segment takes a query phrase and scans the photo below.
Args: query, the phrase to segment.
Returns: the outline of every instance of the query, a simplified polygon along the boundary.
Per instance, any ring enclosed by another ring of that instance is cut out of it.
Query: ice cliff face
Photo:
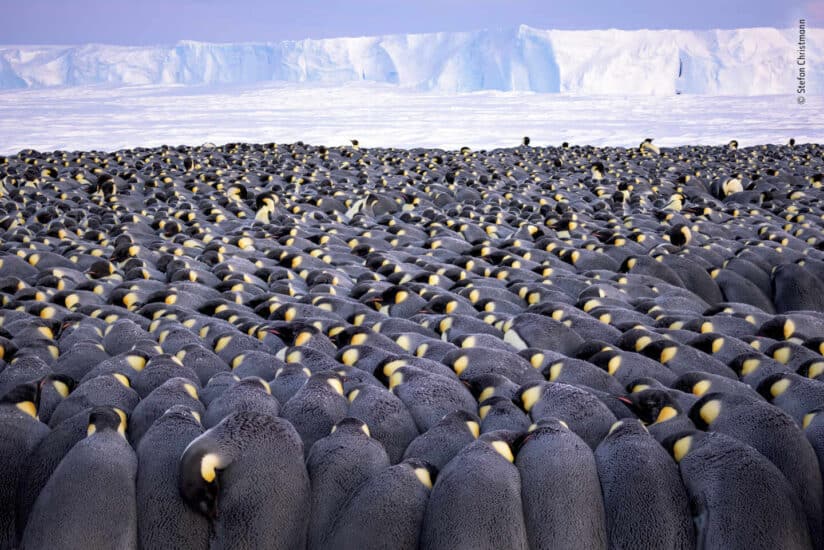
[[[34,88],[54,86],[179,84],[189,85],[244,84],[264,81],[313,82],[340,84],[356,81],[375,81],[424,90],[444,92],[464,92],[482,90],[557,92],[588,94],[670,94],[755,95],[795,93],[798,30],[765,28],[703,31],[566,31],[540,30],[523,26],[509,30],[292,41],[258,44],[216,44],[185,41],[172,46],[134,47],[100,45],[64,46],[0,46],[0,88]],[[807,59],[824,58],[824,29],[806,28]],[[824,89],[824,67],[807,64],[807,90]]]

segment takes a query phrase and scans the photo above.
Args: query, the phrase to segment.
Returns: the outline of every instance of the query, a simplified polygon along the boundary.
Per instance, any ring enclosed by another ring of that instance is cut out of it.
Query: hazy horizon
[[[809,27],[824,26],[824,0],[698,0],[676,6],[659,0],[636,0],[629,5],[619,5],[609,0],[585,0],[575,3],[547,0],[525,0],[513,3],[500,0],[425,0],[392,4],[390,9],[380,0],[362,0],[356,3],[340,1],[289,3],[243,0],[228,2],[223,0],[77,0],[70,2],[59,0],[0,0],[0,5],[9,24],[0,33],[0,45],[74,45],[92,43],[133,46],[169,44],[186,40],[204,42],[275,42],[290,40],[468,31],[517,27],[521,24],[540,29],[567,30],[703,30],[763,27],[788,28],[796,26],[799,18],[805,18]]]

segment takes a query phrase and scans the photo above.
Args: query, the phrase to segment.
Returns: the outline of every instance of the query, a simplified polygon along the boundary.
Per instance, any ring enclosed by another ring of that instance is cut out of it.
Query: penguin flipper
[[[707,529],[709,525],[709,508],[703,498],[694,497],[690,499],[690,506],[692,513],[692,518],[695,530],[696,550],[713,550],[707,543]]]

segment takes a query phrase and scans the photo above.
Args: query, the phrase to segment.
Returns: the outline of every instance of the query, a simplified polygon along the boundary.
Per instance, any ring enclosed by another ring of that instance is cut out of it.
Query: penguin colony
[[[115,152],[23,152],[0,160],[0,549],[596,549],[824,549],[824,205],[822,148],[816,145],[659,148],[647,139],[638,148],[533,147],[527,139],[517,148],[488,151],[409,150],[274,144],[144,148]]]

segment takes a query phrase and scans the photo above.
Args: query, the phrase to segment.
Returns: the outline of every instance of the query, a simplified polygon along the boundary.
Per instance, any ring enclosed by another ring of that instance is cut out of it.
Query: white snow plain
[[[420,92],[387,84],[363,83],[340,85],[260,83],[228,86],[140,86],[118,87],[91,86],[0,91],[0,154],[13,154],[26,147],[41,150],[115,150],[139,146],[219,144],[230,142],[303,142],[315,144],[344,145],[356,137],[364,147],[496,148],[518,146],[524,136],[530,136],[534,145],[558,145],[564,141],[581,145],[636,147],[647,136],[661,146],[693,144],[725,144],[736,138],[742,146],[770,143],[785,144],[791,136],[798,142],[824,142],[824,97],[809,95],[801,106],[793,94],[763,96],[649,95],[597,96],[554,93],[480,91],[469,93]]]

